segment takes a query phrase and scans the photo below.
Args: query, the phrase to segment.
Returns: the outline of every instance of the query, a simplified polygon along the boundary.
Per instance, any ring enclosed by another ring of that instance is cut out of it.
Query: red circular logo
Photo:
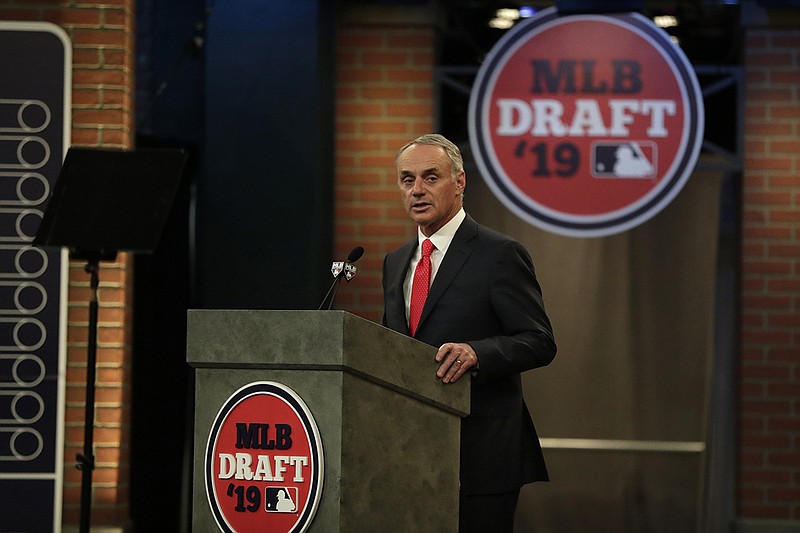
[[[704,122],[702,96],[694,71],[681,51],[660,28],[639,14],[558,16],[556,9],[549,9],[515,27],[498,42],[482,65],[472,91],[469,112],[470,138],[477,165],[491,189],[507,207],[532,224],[560,234],[585,237],[608,235],[626,230],[654,216],[679,193],[693,169],[701,148]]]
[[[322,447],[316,423],[306,405],[296,393],[284,385],[273,382],[255,382],[243,387],[230,396],[218,413],[209,436],[205,458],[205,480],[207,495],[216,521],[222,531],[231,532],[267,531],[300,533],[308,528],[316,511],[322,491],[324,467]]]

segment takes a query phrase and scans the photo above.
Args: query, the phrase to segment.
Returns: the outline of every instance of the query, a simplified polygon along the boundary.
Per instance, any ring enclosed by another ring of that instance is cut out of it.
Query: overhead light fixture
[[[495,13],[495,17],[489,21],[488,25],[493,28],[498,29],[506,29],[511,28],[520,18],[528,18],[536,14],[536,8],[523,6],[518,9],[516,8],[505,8],[497,9]]]
[[[489,27],[497,29],[507,29],[512,27],[514,23],[513,20],[498,18],[493,18],[488,22]]]
[[[678,27],[678,20],[676,16],[670,15],[661,15],[653,17],[653,20],[656,25],[661,28]]]
[[[520,10],[512,8],[503,8],[497,10],[495,16],[496,18],[504,20],[517,21],[520,17]]]

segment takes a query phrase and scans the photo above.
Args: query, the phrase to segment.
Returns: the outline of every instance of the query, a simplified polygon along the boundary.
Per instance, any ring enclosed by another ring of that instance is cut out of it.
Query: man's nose
[[[423,179],[419,178],[414,181],[414,183],[412,189],[412,194],[416,196],[417,196],[421,195],[425,193],[424,187],[424,183]]]

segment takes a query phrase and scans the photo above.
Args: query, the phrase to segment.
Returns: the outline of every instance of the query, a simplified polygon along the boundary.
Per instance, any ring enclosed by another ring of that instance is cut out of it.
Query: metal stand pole
[[[89,312],[89,324],[86,389],[84,440],[84,446],[83,453],[76,456],[78,463],[76,467],[82,471],[80,522],[80,533],[89,533],[91,520],[92,484],[92,474],[95,467],[95,460],[93,450],[93,435],[95,396],[97,333],[98,312],[99,260],[90,259],[84,270],[91,275],[91,290]]]

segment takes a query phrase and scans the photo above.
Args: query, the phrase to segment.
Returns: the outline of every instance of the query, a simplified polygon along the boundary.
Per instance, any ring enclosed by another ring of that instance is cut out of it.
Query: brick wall
[[[743,189],[742,282],[739,440],[739,516],[743,518],[800,520],[800,31],[753,30],[748,33],[746,45],[746,78],[745,171]]]
[[[50,21],[66,30],[73,44],[72,144],[76,146],[129,147],[133,146],[134,74],[134,0],[64,1],[45,1],[35,2],[0,0],[0,20]],[[96,468],[93,475],[92,523],[100,525],[122,525],[128,518],[128,446],[130,394],[129,389],[132,265],[131,258],[121,254],[117,262],[101,264],[100,274],[95,429],[94,433]],[[83,270],[83,264],[72,262],[69,268],[67,354],[66,430],[64,467],[65,473],[63,523],[76,524],[79,520],[81,473],[75,468],[76,454],[82,452],[83,442],[88,325],[89,277]]]
[[[337,40],[336,117],[335,230],[336,238],[335,247],[336,257],[344,258],[354,245],[365,247],[365,256],[358,262],[359,272],[354,281],[339,290],[335,306],[379,322],[382,315],[381,267],[384,255],[414,235],[414,229],[402,207],[394,169],[394,156],[397,149],[416,136],[432,131],[434,120],[433,92],[434,44],[433,28],[427,27],[403,26],[382,26],[353,24],[340,26]]]

